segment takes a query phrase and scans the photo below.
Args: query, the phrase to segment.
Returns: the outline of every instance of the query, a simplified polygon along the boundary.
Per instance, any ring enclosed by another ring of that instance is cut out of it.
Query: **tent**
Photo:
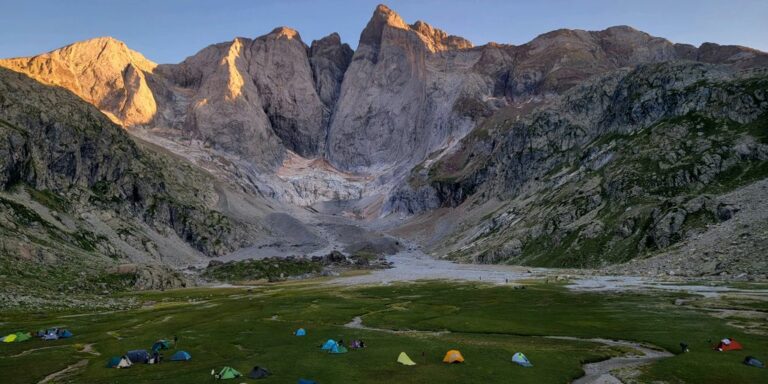
[[[4,336],[2,341],[5,343],[11,343],[16,341],[17,337],[17,335],[15,334],[10,334],[6,336]]]
[[[43,336],[42,335],[42,340],[51,341],[60,339],[59,338],[59,336],[55,333],[48,333]]]
[[[741,350],[744,348],[743,347],[740,343],[735,340],[730,338],[728,338],[721,340],[721,342],[715,348],[715,350],[720,351],[726,351]]]
[[[131,366],[132,364],[130,360],[125,356],[121,357],[112,357],[109,361],[106,366],[108,368],[127,368]]]
[[[334,354],[340,354],[347,353],[348,351],[348,349],[344,346],[340,344],[336,343],[329,351],[329,353]]]
[[[62,330],[58,330],[56,333],[59,338],[69,338],[73,336],[73,335],[70,331],[65,329],[60,329]]]
[[[463,363],[464,359],[459,350],[449,350],[445,355],[443,359],[444,364],[445,363]]]
[[[106,366],[108,368],[117,368],[122,359],[123,358],[115,356],[117,357],[111,357]]]
[[[126,355],[132,363],[143,363],[145,364],[149,362],[150,358],[150,354],[145,350],[131,350],[133,351],[128,351]]]
[[[332,339],[329,339],[322,345],[321,350],[331,350],[337,343],[336,341]]]
[[[242,374],[236,370],[232,368],[227,366],[222,369],[215,377],[218,379],[232,379],[243,376],[242,375]]]
[[[170,357],[170,361],[186,361],[191,359],[191,355],[188,352],[184,351],[178,351]]]
[[[518,352],[514,354],[512,358],[512,362],[516,363],[524,367],[533,367],[533,365],[523,353],[519,352]]]
[[[254,379],[262,379],[267,377],[271,375],[271,373],[266,369],[258,366],[254,366],[254,367],[249,374],[248,377]]]
[[[171,342],[167,340],[157,340],[152,346],[152,351],[155,352],[161,350],[166,350],[170,348],[171,344]]]
[[[298,384],[317,384],[316,382],[311,380],[305,379],[301,378],[303,379],[299,379]]]
[[[131,361],[127,356],[123,356],[120,361],[117,367],[119,369],[125,368],[129,368],[133,365]]]
[[[14,335],[16,335],[16,340],[14,341],[19,342],[28,341],[32,337],[30,333],[26,332],[18,332]]]
[[[416,365],[416,363],[412,361],[410,357],[404,352],[401,352],[397,358],[397,362],[403,365],[411,366]]]
[[[300,328],[294,332],[294,335],[297,336],[306,336],[306,330],[304,328]]]
[[[747,356],[744,361],[744,364],[755,367],[760,368],[765,368],[765,366],[763,362],[752,356]]]

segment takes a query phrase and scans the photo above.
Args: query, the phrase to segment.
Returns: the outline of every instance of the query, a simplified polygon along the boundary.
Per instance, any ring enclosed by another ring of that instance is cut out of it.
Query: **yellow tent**
[[[460,352],[457,350],[449,350],[445,355],[443,361],[445,363],[463,363],[464,359]]]
[[[9,334],[3,338],[3,342],[8,343],[14,342],[16,340],[17,336],[16,334]]]
[[[412,366],[417,364],[411,360],[411,359],[405,352],[401,352],[398,357],[397,362],[403,365],[405,365]]]

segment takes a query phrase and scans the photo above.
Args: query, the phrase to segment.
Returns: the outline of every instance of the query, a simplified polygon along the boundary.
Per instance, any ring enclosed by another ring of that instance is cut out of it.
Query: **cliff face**
[[[34,57],[0,60],[0,66],[24,73],[43,83],[64,87],[105,112],[116,122],[128,125],[138,125],[150,123],[157,111],[154,95],[148,86],[146,77],[157,65],[143,57],[140,53],[131,50],[122,42],[106,37],[73,44],[51,52]]]
[[[197,250],[207,255],[219,255],[237,246],[236,235],[238,231],[233,224],[212,210],[212,185],[196,172],[178,173],[170,170],[163,157],[139,148],[126,133],[97,110],[66,90],[42,85],[21,74],[4,69],[0,69],[0,183],[0,189],[7,190],[19,185],[61,196],[61,207],[75,211],[96,206],[135,218],[159,230],[170,230]],[[214,242],[218,239],[229,239],[233,243]]]
[[[767,178],[768,74],[764,68],[744,71],[728,66],[683,62],[642,65],[632,70],[625,69],[579,84],[546,106],[519,115],[497,115],[462,141],[455,151],[430,165],[428,170],[417,175],[390,200],[388,209],[422,212],[441,207],[452,207],[460,218],[449,215],[440,220],[453,229],[431,239],[438,252],[460,259],[478,262],[509,262],[548,266],[598,267],[663,250],[703,232],[709,225],[729,220],[737,209],[754,210],[753,202],[737,206],[723,194]],[[723,258],[723,268],[731,271],[738,259]],[[765,231],[765,225],[757,222],[754,231]]]
[[[494,44],[474,48],[470,42],[419,21],[409,25],[392,10],[380,4],[360,36],[358,51],[354,52],[334,33],[307,46],[295,30],[283,26],[255,39],[240,38],[207,47],[179,64],[157,65],[112,38],[100,38],[79,43],[36,57],[0,60],[0,65],[25,73],[44,83],[66,87],[107,114],[115,121],[129,127],[150,127],[175,141],[194,139],[205,148],[242,158],[265,173],[273,173],[286,159],[286,149],[306,158],[325,158],[342,170],[375,175],[379,183],[399,179],[431,153],[449,148],[495,111],[506,106],[545,102],[591,77],[638,64],[676,60],[695,60],[747,68],[768,64],[768,54],[738,46],[721,46],[707,43],[698,48],[671,42],[622,25],[601,31],[557,30],[542,35],[521,46]]]
[[[734,210],[714,195],[765,177],[766,53],[739,46],[677,44],[622,25],[601,31],[555,30],[519,46],[492,43],[479,47],[420,21],[410,24],[386,6],[378,6],[362,33],[355,53],[335,33],[306,45],[296,31],[282,26],[263,36],[213,44],[178,64],[156,65],[112,38],[93,39],[34,57],[1,60],[0,83],[0,186],[11,192],[0,194],[8,213],[0,212],[0,235],[64,239],[72,252],[93,252],[125,259],[185,265],[268,238],[261,219],[287,207],[269,198],[312,208],[300,215],[313,215],[316,209],[369,220],[398,213],[411,218],[445,207],[445,217],[434,220],[441,230],[424,235],[423,242],[454,258],[482,262],[509,261],[540,265],[595,266],[606,261],[615,262],[676,244],[695,223],[725,217]],[[205,169],[208,174],[164,154],[143,140],[159,145]],[[273,237],[281,244],[301,223],[292,221]],[[72,208],[61,221],[38,204]],[[226,200],[228,183],[249,196]],[[101,114],[99,110],[140,139],[134,141]],[[28,209],[44,215],[38,220]]]

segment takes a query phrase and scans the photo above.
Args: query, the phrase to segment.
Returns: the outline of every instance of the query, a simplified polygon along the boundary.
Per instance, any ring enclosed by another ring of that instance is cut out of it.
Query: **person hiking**
[[[175,348],[178,342],[178,336],[176,335],[173,336],[174,344],[174,346]]]

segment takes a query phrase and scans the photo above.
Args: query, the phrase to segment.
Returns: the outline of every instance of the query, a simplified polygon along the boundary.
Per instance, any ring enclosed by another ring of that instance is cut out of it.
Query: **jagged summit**
[[[302,40],[298,31],[292,28],[284,26],[280,26],[271,31],[267,36],[284,37],[290,39],[296,39],[300,41]]]
[[[449,148],[498,110],[507,106],[549,100],[592,77],[620,69],[648,63],[683,60],[723,63],[744,68],[768,64],[768,54],[742,47],[705,44],[699,47],[671,42],[627,26],[615,26],[599,31],[561,29],[540,35],[528,43],[516,45],[490,43],[476,48],[468,40],[448,33],[420,20],[409,24],[388,6],[378,5],[361,34],[357,51],[353,51],[335,32],[308,45],[302,41],[299,32],[283,25],[258,38],[240,38],[208,46],[178,64],[156,65],[114,38],[104,37],[81,42],[32,58],[0,60],[0,65],[22,72],[44,83],[62,86],[77,94],[126,127],[149,127],[173,139],[194,140],[215,151],[237,157],[265,173],[274,172],[285,161],[288,150],[309,159],[325,158],[341,170],[374,174],[385,184],[397,179],[429,154]]]
[[[391,9],[384,5],[380,4],[374,11],[372,16],[367,25],[361,34],[360,41],[360,45],[366,45],[375,47],[380,45],[385,28],[391,28],[415,32],[420,39],[424,42],[429,50],[433,52],[451,49],[457,49],[472,48],[472,43],[461,37],[451,35],[420,20],[410,25],[405,22],[402,17]]]

